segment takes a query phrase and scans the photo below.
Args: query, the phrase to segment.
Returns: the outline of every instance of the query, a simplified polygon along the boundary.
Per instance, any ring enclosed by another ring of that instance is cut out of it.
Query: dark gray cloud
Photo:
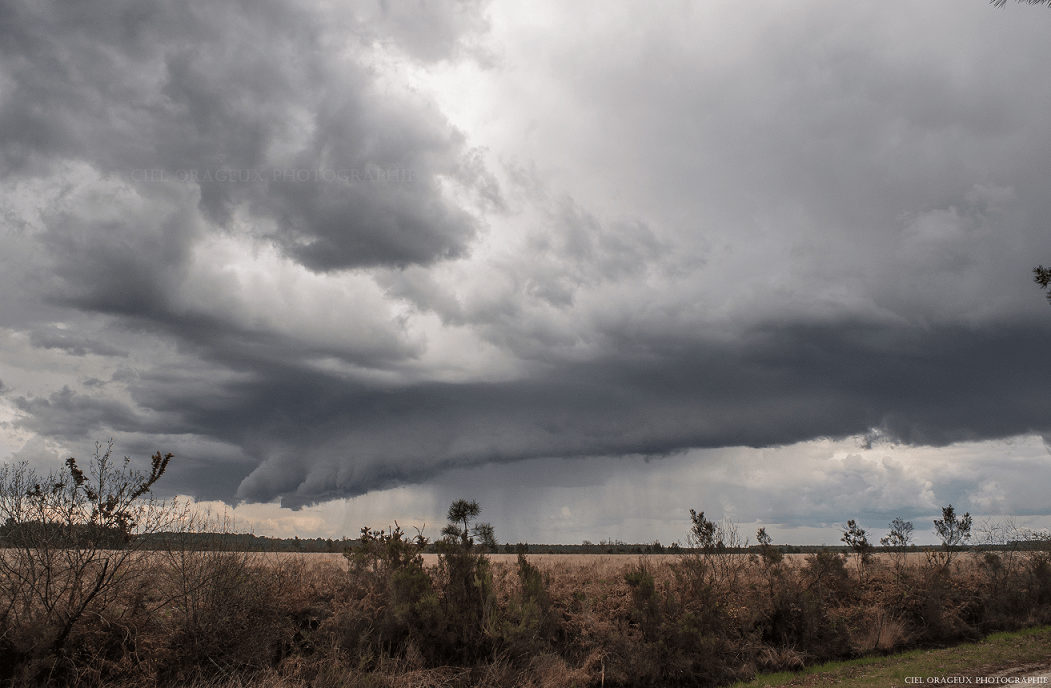
[[[771,328],[732,348],[673,345],[669,351],[552,370],[551,375],[521,383],[422,386],[401,392],[348,393],[341,390],[305,405],[306,390],[294,406],[314,419],[312,433],[331,427],[316,455],[326,457],[313,467],[278,456],[265,463],[242,484],[240,497],[267,499],[280,492],[290,504],[424,479],[436,468],[492,461],[513,461],[537,456],[660,455],[692,447],[783,445],[824,436],[836,437],[872,433],[885,441],[935,445],[1040,431],[1048,425],[1048,412],[1038,403],[1041,376],[1050,371],[1038,343],[1051,329],[976,335],[962,331],[895,333],[893,345],[872,343],[879,331],[841,326],[834,328]],[[291,423],[281,437],[296,435]],[[312,441],[305,433],[299,438],[305,447]]]
[[[128,352],[108,344],[90,339],[64,335],[58,332],[37,331],[31,334],[30,341],[34,347],[49,349],[59,349],[67,352],[75,356],[84,356],[90,353],[105,356],[128,357]]]
[[[76,439],[113,429],[139,433],[191,433],[244,451],[257,466],[240,484],[236,497],[258,502],[280,497],[285,505],[294,507],[407,482],[420,482],[447,468],[544,456],[663,455],[695,447],[784,445],[819,437],[869,435],[880,441],[934,446],[1048,430],[1049,415],[1040,402],[1041,381],[1051,371],[1042,344],[1051,327],[974,333],[962,329],[890,331],[838,322],[835,327],[768,327],[729,347],[695,342],[653,342],[645,353],[556,367],[531,379],[499,383],[419,384],[399,389],[351,383],[294,366],[253,366],[250,378],[227,382],[187,381],[179,388],[154,376],[142,376],[129,386],[134,401],[149,414],[137,415],[127,406],[64,390],[45,399],[18,399],[19,407],[33,418],[26,426],[42,434]]]
[[[24,427],[44,436],[81,439],[90,436],[102,428],[123,431],[138,430],[142,425],[134,410],[126,404],[111,399],[87,396],[75,392],[67,386],[45,398],[35,397],[17,397],[14,401],[17,408],[27,414],[28,420],[23,423]]]
[[[487,5],[462,2],[315,7],[276,2],[232,4],[6,3],[0,9],[0,179],[7,253],[1,298],[7,364],[19,371],[7,427],[73,447],[114,433],[129,455],[174,450],[171,489],[206,497],[301,506],[490,464],[622,456],[667,457],[699,448],[781,446],[828,436],[925,447],[1051,431],[1051,414],[1041,402],[1051,315],[1028,273],[1046,244],[1050,137],[1043,117],[1051,92],[1029,56],[1048,36],[1012,15],[993,28],[971,7],[953,18],[957,33],[931,32],[931,10],[809,4],[796,15],[726,9],[632,15],[619,6],[585,24],[568,14],[557,27],[488,21]],[[888,481],[869,512],[882,517],[895,494],[893,470],[851,461],[832,469],[808,497],[821,517],[825,495],[862,489],[866,475]],[[445,102],[422,83],[463,88],[465,103]],[[693,31],[725,25],[733,31],[696,41]],[[787,497],[766,515],[792,521]],[[76,373],[56,384],[51,360]],[[954,499],[970,478],[938,488]],[[487,44],[494,26],[507,45]]]
[[[256,224],[269,224],[272,238],[313,269],[328,270],[383,264],[425,263],[461,255],[476,229],[469,216],[441,198],[436,175],[462,175],[463,139],[425,99],[386,88],[382,71],[362,62],[365,49],[378,39],[397,41],[411,53],[436,59],[448,55],[466,30],[485,28],[482,22],[462,20],[478,13],[470,4],[432,7],[432,14],[450,13],[459,19],[431,23],[432,33],[406,26],[399,12],[378,11],[375,24],[349,10],[345,16],[325,17],[311,10],[274,2],[217,6],[210,3],[146,3],[130,8],[122,3],[98,3],[88,10],[57,3],[6,3],[0,33],[4,90],[0,102],[0,176],[44,174],[60,161],[81,160],[149,195],[148,185],[180,185],[199,193],[199,207],[209,221],[221,227],[229,224],[236,208],[242,208]],[[127,252],[144,258],[152,249],[124,238]],[[53,232],[95,234],[72,223],[51,227]],[[144,260],[133,269],[148,270],[157,265]]]

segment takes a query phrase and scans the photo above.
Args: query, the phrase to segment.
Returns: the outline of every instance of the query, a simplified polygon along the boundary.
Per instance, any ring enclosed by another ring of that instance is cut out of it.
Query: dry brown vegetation
[[[786,558],[760,532],[758,551],[734,550],[737,538],[732,524],[713,524],[695,513],[691,549],[677,556],[488,556],[471,542],[469,521],[438,544],[440,554],[424,557],[424,539],[408,537],[398,529],[363,531],[360,543],[342,557],[274,556],[225,551],[219,535],[209,551],[187,550],[169,531],[200,532],[222,526],[214,520],[149,500],[145,488],[164,470],[156,457],[154,473],[145,477],[117,468],[39,478],[17,469],[0,475],[0,508],[6,516],[0,562],[0,682],[9,685],[105,686],[577,686],[720,685],[764,671],[791,669],[822,661],[974,639],[989,632],[1051,623],[1051,541],[1007,524],[983,528],[979,543],[998,550],[930,552],[924,556],[818,553]],[[162,528],[167,535],[158,540],[141,537]],[[114,500],[137,491],[142,499]]]
[[[867,561],[864,585],[842,554],[814,554],[791,561],[743,554],[625,559],[613,556],[543,557],[493,561],[471,552],[450,552],[449,560],[427,565],[415,558],[411,543],[403,543],[398,563],[373,552],[346,566],[318,557],[269,557],[228,552],[159,552],[140,558],[127,584],[94,601],[57,652],[46,616],[13,616],[7,599],[0,646],[3,680],[10,684],[98,685],[459,686],[714,685],[762,671],[796,668],[817,661],[974,638],[993,630],[1051,622],[1051,567],[1046,549],[965,555],[945,568],[937,555],[898,566],[888,556]]]

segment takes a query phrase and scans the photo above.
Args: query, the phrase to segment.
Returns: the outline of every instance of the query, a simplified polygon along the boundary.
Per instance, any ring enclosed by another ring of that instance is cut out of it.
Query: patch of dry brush
[[[359,545],[345,553],[345,567],[326,560],[229,552],[221,534],[202,552],[200,532],[224,531],[224,524],[148,497],[168,458],[157,454],[148,476],[112,463],[101,447],[90,470],[82,471],[71,458],[64,472],[39,478],[23,464],[0,471],[0,683],[5,685],[104,686],[546,686],[720,685],[765,670],[792,669],[819,661],[976,638],[988,632],[1051,622],[1051,542],[1008,525],[984,527],[982,550],[965,554],[951,547],[909,560],[902,549],[885,558],[870,555],[861,528],[851,530],[853,560],[832,551],[787,559],[760,529],[758,549],[746,555],[732,524],[715,524],[694,512],[690,546],[678,556],[628,558],[583,556],[574,560],[537,557],[495,561],[474,544],[471,532],[486,535],[484,524],[469,526],[478,510],[473,502],[455,502],[437,558],[424,559],[425,538],[407,536],[399,529],[363,530]]]
[[[273,559],[233,552],[169,550],[138,558],[123,585],[89,605],[60,650],[40,641],[51,633],[42,615],[14,614],[10,581],[3,581],[5,613],[0,618],[0,662],[8,685],[539,686],[719,684],[763,670],[798,668],[811,662],[977,637],[992,630],[1051,622],[1051,562],[1047,548],[973,553],[947,565],[936,555],[906,564],[871,557],[862,574],[841,555],[827,552],[789,561],[776,555],[694,554],[622,562],[615,557],[581,557],[581,562],[493,562],[473,551],[445,553],[437,566],[425,566],[410,540],[352,552],[349,568],[292,557]]]

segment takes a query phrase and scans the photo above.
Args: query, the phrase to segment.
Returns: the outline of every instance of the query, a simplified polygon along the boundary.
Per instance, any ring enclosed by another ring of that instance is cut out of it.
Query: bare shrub
[[[155,454],[148,475],[130,469],[130,459],[114,462],[111,442],[105,449],[97,443],[95,454],[85,472],[71,456],[60,470],[41,477],[25,463],[0,467],[0,518],[4,518],[0,558],[0,620],[9,660],[40,663],[50,673],[77,670],[79,660],[66,650],[70,640],[84,630],[99,640],[97,630],[85,629],[89,618],[94,629],[101,620],[103,626],[128,628],[129,619],[144,613],[144,601],[149,591],[146,536],[170,528],[182,515],[180,505],[155,499],[150,490],[164,472],[172,455]],[[123,594],[131,592],[131,599],[117,605]],[[120,656],[122,649],[106,651]]]
[[[824,604],[846,605],[852,595],[850,578],[847,570],[845,557],[835,552],[823,551],[807,555],[801,574],[805,584],[805,589],[814,593]]]
[[[864,585],[868,565],[870,561],[873,549],[867,538],[866,531],[857,524],[855,520],[848,520],[846,528],[843,532],[841,540],[852,550],[855,562],[855,566],[859,580]]]
[[[279,563],[254,561],[242,553],[217,553],[199,560],[200,568],[191,572],[197,578],[195,587],[186,593],[178,589],[179,599],[169,609],[170,626],[167,645],[156,670],[163,680],[180,681],[199,676],[224,675],[265,670],[279,656],[287,643],[291,643],[295,632],[290,616],[282,603],[284,596],[295,584],[295,560],[284,560]]]
[[[1038,623],[1049,617],[1045,609],[1051,602],[1051,537],[1045,532],[1037,532],[1018,526],[1013,519],[1008,518],[1001,522],[984,521],[977,530],[978,550],[974,552],[973,558],[982,577],[980,598],[984,606],[984,622],[989,629],[1016,628],[1029,624]]]
[[[728,519],[717,522],[707,519],[703,513],[690,509],[692,525],[686,536],[686,550],[680,554],[679,559],[683,571],[701,586],[711,586],[721,594],[731,594],[738,589],[739,580],[747,565],[748,557],[743,551],[748,545],[748,540],[740,535],[737,525]]]
[[[977,620],[974,607],[977,592],[965,576],[957,578],[950,576],[944,553],[927,551],[927,562],[920,565],[908,580],[898,583],[894,606],[910,630],[910,637],[917,643],[936,643],[977,638],[980,631],[970,622]]]
[[[880,543],[883,547],[890,549],[893,555],[896,573],[900,576],[905,568],[906,554],[911,543],[914,529],[914,524],[899,517],[893,520],[889,525],[890,530],[887,536],[881,538]]]
[[[1029,531],[1026,538],[1026,554],[1025,563],[1027,596],[1035,610],[1041,610],[1035,618],[1029,620],[1035,623],[1047,623],[1051,616],[1051,581],[1051,533]]]
[[[977,543],[979,547],[972,556],[983,579],[982,594],[986,623],[997,628],[1009,627],[1021,622],[1028,602],[1024,585],[1019,585],[1025,566],[1026,555],[1022,546],[1028,534],[1011,519],[996,523],[986,519],[977,530]]]
[[[814,659],[828,659],[842,655],[849,650],[849,640],[844,628],[837,623],[839,617],[830,613],[833,605],[818,594],[809,586],[805,572],[782,561],[774,565],[759,569],[759,574],[767,578],[768,595],[756,598],[756,623],[765,644],[799,651]]]
[[[951,504],[942,508],[943,518],[934,521],[934,531],[942,541],[943,550],[945,555],[943,561],[947,570],[959,548],[971,538],[971,529],[974,521],[968,512],[961,517],[957,515]]]

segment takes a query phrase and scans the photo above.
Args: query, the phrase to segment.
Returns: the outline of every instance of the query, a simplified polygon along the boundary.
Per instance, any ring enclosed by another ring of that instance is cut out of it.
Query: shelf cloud
[[[7,2],[0,11],[0,329],[0,431],[8,455],[34,461],[114,435],[122,453],[175,452],[168,489],[203,499],[304,507],[404,486],[438,485],[448,473],[544,461],[714,457],[704,449],[784,447],[826,438],[855,438],[862,446],[939,447],[1051,434],[1051,412],[1045,404],[1051,312],[1032,281],[1031,268],[1048,260],[1051,89],[1037,60],[1049,37],[1034,8],[951,2],[851,5],[815,0],[793,5],[651,7],[629,2],[594,7],[447,1],[421,3],[94,3],[90,9],[53,2]],[[894,465],[842,459],[813,489],[849,490],[851,469],[882,480],[879,504],[934,489],[911,473],[899,491]],[[996,501],[976,482],[959,494]],[[807,521],[779,502],[781,522]],[[806,513],[828,520],[824,502]]]

